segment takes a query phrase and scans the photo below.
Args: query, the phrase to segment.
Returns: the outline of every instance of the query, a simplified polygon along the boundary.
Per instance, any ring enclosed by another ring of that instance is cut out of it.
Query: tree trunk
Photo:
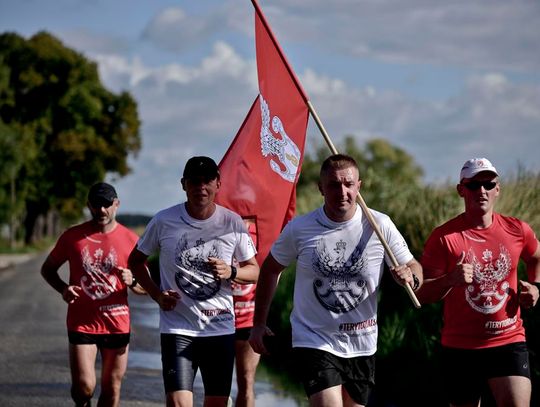
[[[17,229],[17,219],[14,208],[15,208],[16,202],[15,174],[13,170],[10,182],[11,211],[9,229],[9,244],[11,249],[16,248],[17,243],[16,239]]]
[[[26,246],[34,243],[37,241],[36,236],[36,224],[37,220],[40,215],[40,206],[37,202],[33,202],[29,201],[26,205],[26,215],[24,221],[24,228],[25,234],[24,239]]]

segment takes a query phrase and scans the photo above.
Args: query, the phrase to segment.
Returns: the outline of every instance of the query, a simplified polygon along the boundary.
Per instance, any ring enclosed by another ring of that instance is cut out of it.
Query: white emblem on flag
[[[264,157],[267,157],[269,154],[278,158],[281,165],[271,158],[270,163],[271,168],[284,179],[289,182],[294,183],[300,162],[301,154],[299,149],[295,143],[288,136],[279,117],[275,115],[272,119],[272,129],[274,133],[279,134],[280,138],[275,137],[270,128],[270,113],[268,105],[262,95],[260,94],[262,123],[260,135],[261,137],[261,150]]]

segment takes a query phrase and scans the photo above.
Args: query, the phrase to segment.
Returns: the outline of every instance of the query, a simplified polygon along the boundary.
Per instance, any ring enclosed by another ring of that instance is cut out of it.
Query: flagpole
[[[338,152],[330,138],[302,86],[294,73],[272,31],[263,13],[256,0],[251,0],[256,12],[274,46],[283,62],[295,86],[307,105],[308,109],[320,130],[325,140],[333,154],[337,154]],[[400,266],[398,262],[381,232],[375,220],[359,192],[356,199],[379,239],[380,240],[394,267]],[[416,308],[420,308],[420,304],[413,291],[410,285],[406,283],[405,287],[408,294]]]
[[[399,264],[396,258],[381,232],[379,227],[376,221],[360,193],[358,191],[356,199],[368,220],[382,244],[394,267],[398,267]],[[307,100],[307,105],[309,110],[324,138],[328,146],[333,154],[338,154],[337,150],[329,136],[321,121],[310,100]],[[420,308],[421,305],[409,283],[406,283],[404,287],[413,303],[416,308]]]

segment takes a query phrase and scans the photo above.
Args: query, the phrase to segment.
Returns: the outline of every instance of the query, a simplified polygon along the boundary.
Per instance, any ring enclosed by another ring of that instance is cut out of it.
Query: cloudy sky
[[[332,139],[337,143],[346,135],[354,135],[360,145],[370,138],[381,137],[406,150],[425,171],[425,182],[455,181],[464,160],[477,156],[488,156],[503,174],[515,173],[519,166],[536,171],[540,169],[540,1],[462,0],[447,2],[428,0],[259,0],[259,4]],[[132,175],[114,181],[120,195],[122,211],[152,214],[185,198],[178,182],[185,162],[191,155],[209,155],[219,162],[233,138],[257,93],[253,8],[249,0],[0,0],[0,32],[15,31],[26,37],[44,29],[98,63],[102,82],[113,91],[128,90],[138,101],[143,147],[137,158],[131,160]],[[308,145],[322,144],[322,137],[310,119]]]

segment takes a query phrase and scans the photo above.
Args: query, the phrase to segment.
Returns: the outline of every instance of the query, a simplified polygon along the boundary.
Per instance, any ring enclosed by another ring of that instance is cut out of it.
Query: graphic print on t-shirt
[[[512,263],[510,254],[506,246],[500,245],[499,250],[499,256],[495,259],[491,250],[485,249],[480,258],[475,254],[472,248],[468,251],[465,261],[474,266],[473,283],[469,285],[465,291],[466,300],[473,309],[484,314],[493,314],[500,310],[506,302],[510,285],[506,280],[511,269]]]
[[[118,278],[113,272],[117,266],[118,258],[115,248],[111,248],[108,254],[104,253],[103,249],[99,247],[91,254],[88,246],[85,246],[82,251],[82,263],[85,273],[81,279],[81,287],[88,296],[94,300],[107,298],[115,291],[117,290]]]
[[[178,241],[175,253],[175,264],[180,267],[175,271],[175,280],[179,288],[192,299],[199,300],[206,300],[213,297],[220,289],[221,285],[221,280],[214,275],[208,262],[208,257],[213,257],[220,258],[219,251],[217,244],[205,245],[206,242],[202,239],[197,240],[194,247],[188,249],[187,233],[184,233]]]
[[[345,257],[347,242],[340,240],[335,243],[335,248],[328,248],[322,237],[317,243],[317,247],[313,254],[312,262],[315,275],[313,282],[313,288],[316,297],[323,307],[335,313],[345,313],[355,308],[364,298],[366,283],[362,275],[362,271],[367,265],[367,258],[362,249],[363,245],[358,245],[348,258]]]

